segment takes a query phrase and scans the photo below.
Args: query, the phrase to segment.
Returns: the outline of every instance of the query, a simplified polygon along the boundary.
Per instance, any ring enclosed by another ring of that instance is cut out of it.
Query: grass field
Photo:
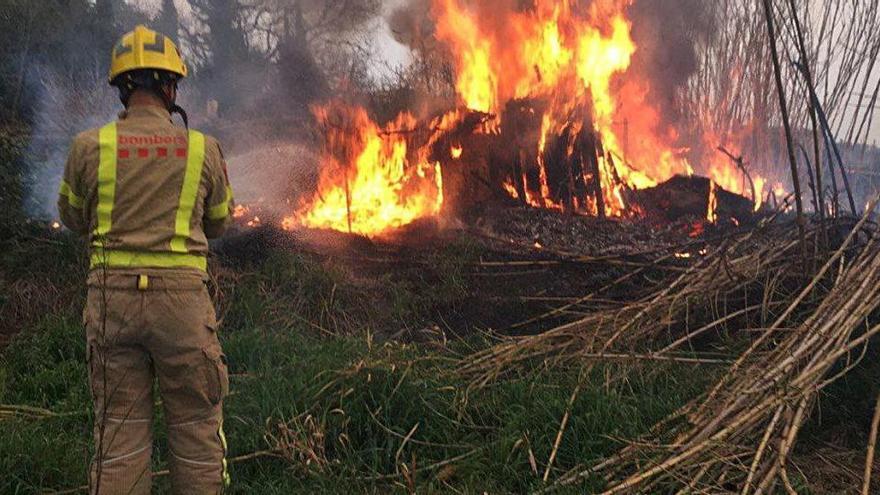
[[[221,259],[213,264],[214,290],[222,318],[221,339],[231,367],[231,394],[225,405],[225,427],[230,445],[232,493],[528,493],[541,488],[563,416],[570,415],[549,473],[551,480],[574,467],[605,458],[702,391],[721,371],[711,366],[678,364],[600,365],[584,376],[577,365],[547,369],[539,361],[485,387],[477,388],[457,370],[463,357],[492,343],[491,336],[477,327],[457,338],[445,338],[439,330],[444,313],[474,314],[475,288],[464,275],[467,264],[479,256],[477,246],[465,240],[440,247],[432,255],[433,269],[417,269],[418,277],[389,273],[356,274],[343,264],[333,265],[313,255],[282,246],[259,249],[260,255]],[[78,240],[38,225],[22,225],[1,243],[4,271],[0,276],[0,320],[6,323],[0,359],[0,489],[0,493],[42,493],[84,486],[90,450],[91,409],[86,376],[84,334],[80,323],[85,269]],[[800,450],[809,461],[825,466],[829,452],[849,452],[856,467],[868,428],[880,361],[872,350],[865,365],[827,391]],[[167,456],[158,404],[154,472],[165,470]],[[602,479],[588,479],[559,493],[594,493],[603,487]],[[831,489],[812,493],[836,493],[838,471],[830,470]],[[166,477],[155,478],[160,494],[168,490]]]
[[[260,457],[232,463],[233,493],[498,493],[524,493],[541,485],[557,432],[577,382],[584,385],[570,407],[571,416],[550,474],[608,455],[698,392],[710,376],[685,367],[630,368],[625,378],[607,382],[604,367],[581,377],[578,369],[535,370],[482,389],[470,389],[468,380],[455,372],[458,358],[489,343],[480,333],[454,341],[397,342],[385,338],[407,322],[428,322],[439,297],[449,304],[466,300],[469,288],[456,278],[456,266],[470,256],[468,248],[453,244],[440,253],[446,281],[403,282],[383,279],[383,290],[366,300],[344,272],[328,268],[304,255],[279,249],[237,271],[220,267],[224,323],[220,334],[232,374],[231,395],[224,406],[231,458],[260,453]],[[0,473],[0,493],[35,493],[83,486],[90,449],[90,411],[80,313],[82,272],[77,242],[63,234],[45,236],[35,227],[13,244],[7,240],[6,260],[15,269],[5,275],[3,292],[17,334],[0,354]],[[154,455],[155,471],[164,470],[166,454],[161,432]],[[594,479],[575,491],[599,487]],[[21,300],[23,288],[30,290],[29,304]],[[156,485],[166,489],[160,476]]]

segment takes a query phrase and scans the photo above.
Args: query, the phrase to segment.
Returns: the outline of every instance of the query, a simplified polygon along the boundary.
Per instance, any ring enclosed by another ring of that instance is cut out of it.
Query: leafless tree
[[[178,11],[174,2],[174,0],[163,0],[159,14],[154,22],[159,31],[173,38],[176,43],[179,36],[180,21]]]
[[[248,95],[271,85],[269,81],[278,81],[273,95],[283,97],[294,106],[305,107],[311,102],[352,84],[363,86],[369,82],[370,64],[372,60],[371,33],[381,12],[381,0],[190,0],[195,14],[195,22],[187,30],[188,46],[208,77],[213,72],[247,69],[252,76],[237,84],[225,76],[213,93],[217,94],[232,91],[225,106],[235,104]],[[244,78],[239,73],[234,79]]]
[[[813,170],[825,170],[808,182],[819,188],[818,197],[822,197],[822,186],[830,186],[833,199],[845,181],[827,163],[831,149],[827,146],[816,111],[823,109],[835,140],[851,145],[866,144],[872,131],[880,84],[877,62],[880,46],[880,0],[773,0],[773,21],[777,26],[783,83],[796,139],[813,152],[804,155]],[[713,36],[700,41],[701,65],[681,94],[681,105],[686,115],[684,121],[714,129],[723,138],[735,142],[752,163],[764,169],[783,163],[781,131],[782,125],[770,54],[761,3],[750,0],[708,0],[707,8],[711,19]],[[810,87],[815,90],[819,105],[813,105]]]

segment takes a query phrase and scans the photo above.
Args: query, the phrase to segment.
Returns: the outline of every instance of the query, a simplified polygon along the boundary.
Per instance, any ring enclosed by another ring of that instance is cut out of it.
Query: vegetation
[[[260,247],[261,256],[250,256],[242,244],[223,246],[212,264],[215,291],[223,317],[221,339],[230,364],[232,386],[225,408],[235,493],[528,493],[544,488],[547,471],[551,481],[621,451],[667,416],[696,400],[724,374],[724,364],[570,360],[565,364],[542,359],[522,360],[486,386],[475,386],[472,374],[461,373],[469,358],[502,349],[492,337],[477,332],[449,341],[437,334],[389,338],[398,328],[438,323],[438,299],[443,314],[468,300],[477,288],[465,272],[484,255],[478,242],[466,240],[443,247],[432,255],[443,277],[436,278],[431,270],[414,279],[399,271],[367,281],[343,262],[330,270],[320,256],[288,246]],[[41,493],[82,487],[91,450],[91,418],[80,313],[84,270],[80,241],[41,225],[22,227],[15,241],[3,241],[5,274],[3,317],[18,332],[0,352],[0,469],[7,474],[0,482],[0,493]],[[796,449],[795,464],[810,471],[808,486],[798,472],[791,472],[792,483],[805,493],[833,493],[853,484],[849,472],[863,460],[864,437],[869,428],[878,367],[875,350],[870,348],[861,365],[818,397],[819,416],[811,417]],[[168,460],[160,407],[157,403],[154,472],[162,473]],[[604,479],[588,476],[554,493],[593,493],[606,486]],[[734,333],[712,343],[713,355],[741,352],[746,341]],[[168,480],[159,474],[155,485],[165,494]]]
[[[810,244],[793,243],[792,227],[773,238],[731,236],[698,252],[695,239],[686,253],[666,253],[655,259],[604,259],[612,269],[567,285],[567,274],[590,272],[600,263],[552,259],[566,271],[552,281],[569,291],[562,298],[539,289],[527,294],[553,310],[542,323],[561,327],[499,342],[481,318],[488,313],[502,322],[521,321],[522,299],[487,297],[485,287],[513,291],[496,279],[480,282],[467,273],[485,258],[484,245],[464,233],[454,241],[443,240],[412,270],[403,262],[377,270],[329,261],[292,243],[246,245],[260,234],[229,240],[211,262],[212,288],[223,321],[221,337],[233,377],[225,409],[235,493],[529,493],[564,479],[576,480],[555,493],[592,493],[629,478],[661,494],[676,483],[703,477],[717,485],[758,471],[774,484],[780,465],[787,485],[806,493],[837,493],[861,481],[866,436],[870,430],[880,362],[872,341],[861,337],[880,331],[875,301],[878,276],[876,225],[866,222],[852,247],[832,255],[853,226],[839,217],[837,173],[821,151],[827,147],[804,81],[815,86],[834,135],[854,147],[868,141],[880,86],[873,72],[880,52],[880,0],[859,1],[774,1],[786,62],[801,59],[809,68],[784,62],[782,97],[790,100],[799,140],[815,145],[802,153],[811,162],[815,210],[824,212],[823,190],[832,198],[833,222],[804,220]],[[187,0],[192,14],[182,15],[174,1],[155,2],[150,12],[123,0],[0,0],[0,233],[0,473],[0,494],[82,491],[91,450],[91,413],[81,315],[86,267],[82,242],[42,221],[27,196],[57,185],[40,174],[59,165],[71,134],[111,117],[115,96],[105,83],[107,56],[115,38],[136,23],[151,23],[179,39],[194,69],[182,102],[225,142],[242,145],[241,128],[263,138],[307,132],[308,126],[280,125],[278,119],[307,119],[309,105],[333,95],[368,103],[372,114],[389,119],[403,109],[447,107],[454,78],[445,49],[435,40],[427,1],[412,0],[390,15],[395,35],[412,50],[413,65],[377,79],[369,33],[382,10],[379,0]],[[692,65],[658,100],[678,104],[676,119],[705,123],[733,135],[752,132],[751,161],[778,146],[777,98],[759,4],[751,0],[677,1],[678,10],[662,2],[639,2],[634,15],[662,19],[662,30],[639,33],[668,40],[691,36]],[[763,435],[775,440],[801,429],[795,451],[752,457]],[[159,426],[153,466],[161,492],[167,491],[167,445]],[[644,48],[636,64],[648,74],[662,74],[669,61]],[[704,435],[743,419],[735,444],[706,442]],[[624,294],[595,292],[634,273]],[[198,111],[216,102],[228,128]],[[668,468],[643,477],[646,466],[672,458]],[[677,410],[700,413],[663,428]],[[694,445],[690,456],[680,456],[668,446]],[[574,476],[601,462],[606,472]],[[813,332],[813,321],[826,321],[827,333]],[[778,380],[772,388],[762,381],[770,369]],[[729,368],[730,360],[742,356],[748,366]],[[841,358],[833,350],[848,346],[852,352]],[[796,350],[800,366],[785,366]],[[810,268],[796,264],[813,252]]]
[[[577,366],[551,371],[525,372],[487,389],[471,390],[469,381],[455,373],[458,358],[490,343],[479,335],[446,345],[441,341],[413,344],[384,340],[377,326],[429,317],[432,294],[428,287],[383,280],[389,286],[379,307],[361,318],[333,322],[326,317],[363,311],[355,286],[345,273],[324,270],[307,254],[276,250],[232,274],[230,267],[218,266],[221,290],[235,276],[235,291],[225,293],[222,341],[231,366],[232,392],[226,404],[226,427],[233,458],[260,452],[261,457],[232,463],[233,493],[387,493],[391,491],[429,493],[521,493],[541,486],[561,419],[570,409],[570,419],[551,471],[555,473],[607,455],[694,396],[707,383],[710,373],[696,380],[691,366],[632,367],[622,376],[619,367],[607,364],[581,377]],[[0,469],[6,474],[0,482],[0,493],[32,493],[83,486],[90,449],[90,409],[79,306],[83,296],[78,275],[53,280],[57,267],[27,262],[26,251],[38,250],[40,260],[57,259],[76,265],[77,242],[64,234],[28,243],[11,252],[24,267],[10,275],[16,285],[31,280],[51,285],[33,305],[57,308],[31,315],[19,322],[20,333],[0,356]],[[451,246],[442,253],[444,272],[454,273],[468,259],[473,248]],[[156,472],[164,469],[167,450],[160,435],[154,457]],[[444,290],[448,298],[461,297],[469,289],[461,285]],[[365,330],[356,334],[341,333],[351,323]],[[579,382],[583,389],[569,406],[570,395]],[[579,488],[595,487],[596,480],[586,480]],[[340,331],[334,336],[315,328],[322,327]],[[626,377],[606,382],[610,375]]]

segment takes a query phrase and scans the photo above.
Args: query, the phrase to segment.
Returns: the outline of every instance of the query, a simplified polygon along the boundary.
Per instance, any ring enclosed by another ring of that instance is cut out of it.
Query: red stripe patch
[[[125,159],[129,158],[130,156],[130,151],[127,149],[119,149],[118,152],[118,158]]]
[[[159,147],[161,148],[157,148],[157,153],[158,157],[167,157],[168,155],[168,150],[167,148],[163,148]]]
[[[176,151],[176,156],[182,158],[186,157],[187,156],[187,152],[186,148],[177,148]]]

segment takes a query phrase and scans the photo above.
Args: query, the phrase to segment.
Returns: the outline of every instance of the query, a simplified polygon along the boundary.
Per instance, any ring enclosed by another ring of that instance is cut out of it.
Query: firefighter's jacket
[[[233,198],[222,153],[216,140],[199,132],[175,126],[166,110],[153,106],[135,106],[122,113],[118,121],[80,134],[73,141],[61,184],[58,206],[62,223],[75,232],[89,236],[91,267],[117,269],[179,269],[204,273],[206,269],[207,239],[222,235],[231,220]]]

